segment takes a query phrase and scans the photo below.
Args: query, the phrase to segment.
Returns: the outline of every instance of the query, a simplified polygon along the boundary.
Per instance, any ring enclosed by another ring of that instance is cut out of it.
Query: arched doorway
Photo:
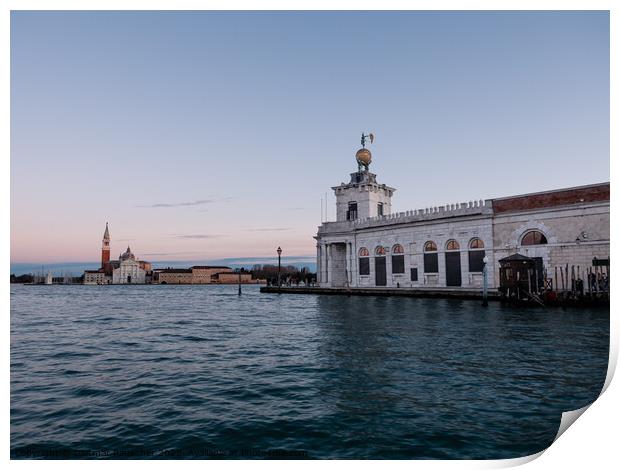
[[[375,286],[386,286],[387,282],[385,248],[379,245],[375,250]]]
[[[460,246],[456,240],[449,240],[446,244],[445,260],[446,264],[446,286],[458,287],[462,285],[461,273]]]

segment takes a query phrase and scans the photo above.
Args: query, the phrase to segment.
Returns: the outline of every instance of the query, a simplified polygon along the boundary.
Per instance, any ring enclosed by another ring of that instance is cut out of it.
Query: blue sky
[[[140,258],[155,260],[195,260],[273,256],[279,244],[291,256],[313,256],[316,228],[320,223],[320,199],[356,169],[354,157],[362,130],[376,133],[371,169],[380,181],[398,189],[393,199],[394,211],[592,183],[609,180],[609,15],[605,12],[297,12],[217,12],[12,12],[11,20],[11,262],[97,261],[105,221],[110,222],[113,258],[130,245]],[[334,217],[334,198],[329,194],[330,219]]]

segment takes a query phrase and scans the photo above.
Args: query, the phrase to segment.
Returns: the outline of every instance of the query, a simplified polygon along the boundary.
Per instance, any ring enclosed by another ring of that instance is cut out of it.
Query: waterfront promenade
[[[432,288],[388,288],[384,287],[366,288],[295,287],[291,286],[264,286],[260,288],[260,293],[304,294],[346,296],[406,297],[446,299],[478,300],[483,301],[483,294],[481,289],[436,287]],[[557,293],[553,292],[546,292],[539,296],[534,296],[530,298],[516,299],[502,295],[497,289],[488,289],[487,294],[487,301],[499,301],[523,306],[550,307],[554,306],[586,308],[595,307],[609,308],[610,302],[609,292],[603,292],[594,295],[574,296],[570,291]]]
[[[276,286],[264,286],[260,288],[260,292],[265,293],[308,294],[343,295],[376,296],[393,296],[435,298],[474,299],[483,299],[482,290],[478,288],[450,288],[446,287],[424,288],[387,288],[383,287],[367,288],[359,288],[355,287],[349,288],[309,287],[294,287],[284,286],[279,288]],[[501,298],[500,293],[494,289],[488,291],[487,296],[489,300],[498,300]]]

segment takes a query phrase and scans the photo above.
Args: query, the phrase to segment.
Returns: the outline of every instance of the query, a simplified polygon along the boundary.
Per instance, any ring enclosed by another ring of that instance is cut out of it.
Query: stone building
[[[212,275],[212,283],[225,284],[233,284],[240,283],[244,284],[253,283],[257,283],[252,280],[252,274],[247,272],[238,273],[230,271],[226,271],[224,272],[218,272]]]
[[[180,268],[164,268],[162,269],[157,269],[153,271],[153,282],[159,284],[192,284],[193,274],[192,269]]]
[[[92,284],[99,285],[108,283],[107,280],[106,275],[103,269],[96,270],[88,270],[84,271],[84,279],[83,284]]]
[[[251,273],[247,272],[238,273],[233,271],[232,268],[224,266],[194,266],[190,268],[171,268],[157,269],[153,271],[153,282],[160,284],[236,284],[241,280],[242,284],[255,283],[264,283],[264,280],[253,280]]]
[[[336,198],[336,221],[322,223],[317,232],[317,276],[320,287],[404,287],[415,288],[446,287],[458,289],[481,288],[485,261],[488,268],[488,286],[495,289],[499,283],[499,259],[517,253],[539,260],[548,274],[558,266],[573,265],[583,267],[592,266],[594,258],[608,258],[610,250],[610,184],[604,183],[494,199],[473,201],[395,213],[391,213],[391,199],[396,189],[377,182],[376,175],[369,172],[367,166],[351,174],[349,183],[333,187]]]
[[[216,274],[222,272],[233,272],[230,267],[222,266],[192,266],[191,270],[192,272],[192,283],[197,284],[209,284],[213,282],[212,278]]]
[[[107,222],[102,240],[101,257],[101,267],[96,270],[85,270],[83,284],[142,284],[146,282],[148,277],[150,277],[151,263],[146,261],[138,260],[128,246],[126,251],[120,255],[118,260],[110,260],[110,245],[111,239],[108,224]]]
[[[129,245],[126,251],[119,256],[118,265],[112,270],[112,284],[144,284],[146,279],[146,272],[143,268],[144,264],[141,265],[140,261],[136,260],[135,256],[131,251]]]

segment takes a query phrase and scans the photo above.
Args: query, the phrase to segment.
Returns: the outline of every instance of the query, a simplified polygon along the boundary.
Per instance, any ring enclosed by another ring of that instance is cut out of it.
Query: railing
[[[330,222],[324,222],[319,228],[319,232],[328,232],[344,230],[354,228],[362,228],[369,227],[380,224],[386,225],[413,222],[465,215],[474,215],[492,212],[492,204],[491,200],[479,200],[468,202],[444,205],[411,210],[403,212],[392,213],[379,216],[344,221]]]

